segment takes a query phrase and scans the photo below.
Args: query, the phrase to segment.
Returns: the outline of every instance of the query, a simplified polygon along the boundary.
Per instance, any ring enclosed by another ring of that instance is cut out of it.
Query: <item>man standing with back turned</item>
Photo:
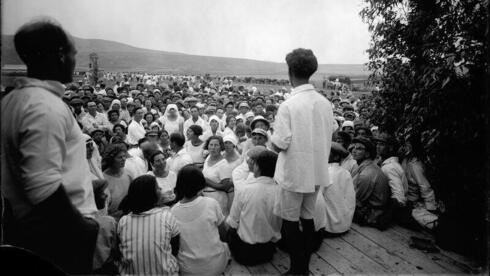
[[[278,183],[280,188],[276,200],[274,212],[283,219],[283,224],[286,243],[290,257],[290,268],[287,274],[302,274],[307,275],[309,271],[309,261],[314,240],[314,227],[313,216],[317,196],[319,188],[329,182],[328,173],[328,162],[331,145],[333,126],[333,112],[330,102],[318,92],[309,83],[309,79],[317,69],[318,65],[316,58],[311,50],[299,48],[286,55],[289,77],[293,90],[290,97],[279,106],[274,127],[274,133],[271,139],[275,151],[279,153],[274,178]],[[299,226],[300,218],[303,231],[301,232]]]
[[[97,212],[89,169],[86,159],[86,149],[84,136],[69,108],[62,100],[64,89],[63,83],[71,83],[75,65],[75,48],[71,38],[58,24],[47,19],[29,23],[21,27],[15,35],[14,40],[16,51],[27,67],[27,78],[16,79],[15,89],[2,99],[1,106],[2,123],[1,128],[2,144],[1,164],[2,168],[1,181],[2,194],[11,206],[12,218],[6,229],[6,240],[8,244],[29,249],[52,262],[69,273],[82,273],[87,274],[92,271],[93,259],[99,227],[98,223],[90,217]]]

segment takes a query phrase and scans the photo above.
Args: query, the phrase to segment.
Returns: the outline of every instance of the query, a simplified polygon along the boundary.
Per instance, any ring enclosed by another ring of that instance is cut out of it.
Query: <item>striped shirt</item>
[[[119,222],[117,231],[120,241],[119,247],[121,254],[120,271],[121,275],[130,274],[159,275],[177,275],[179,270],[177,259],[171,253],[171,248],[170,239],[180,234],[176,219],[170,212],[168,207],[162,208],[155,208],[139,214],[135,214],[131,213],[122,217]]]

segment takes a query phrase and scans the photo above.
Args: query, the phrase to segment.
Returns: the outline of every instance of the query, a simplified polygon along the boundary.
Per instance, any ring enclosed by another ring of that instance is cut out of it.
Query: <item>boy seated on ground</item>
[[[237,191],[228,217],[226,221],[229,228],[227,234],[228,242],[232,255],[237,262],[246,265],[254,265],[270,261],[275,251],[275,242],[281,238],[281,218],[274,215],[273,210],[275,196],[277,192],[277,186],[273,179],[277,158],[277,154],[270,151],[262,151],[253,162],[253,170],[255,179]]]

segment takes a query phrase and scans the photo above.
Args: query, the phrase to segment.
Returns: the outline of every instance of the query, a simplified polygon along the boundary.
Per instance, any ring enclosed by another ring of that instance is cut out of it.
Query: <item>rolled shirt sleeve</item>
[[[276,117],[274,124],[274,132],[271,138],[271,142],[278,147],[284,150],[288,149],[292,139],[291,123],[290,114],[288,108],[284,105],[280,105]]]
[[[66,152],[65,138],[66,126],[65,117],[54,110],[40,110],[47,106],[34,106],[25,114],[20,127],[20,147],[21,157],[19,166],[20,166],[21,177],[27,197],[32,204],[38,204],[55,192],[62,183],[62,163],[63,158],[62,153]]]

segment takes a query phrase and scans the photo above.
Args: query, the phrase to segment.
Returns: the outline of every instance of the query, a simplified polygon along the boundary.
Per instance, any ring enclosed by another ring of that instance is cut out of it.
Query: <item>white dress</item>
[[[224,179],[231,178],[231,172],[229,168],[228,162],[224,158],[218,162],[211,166],[207,165],[210,157],[209,155],[204,162],[203,171],[202,171],[205,178],[209,179],[215,182],[219,182]],[[207,197],[214,198],[219,204],[224,215],[227,216],[229,212],[228,203],[228,197],[226,192],[214,189],[215,188],[207,187],[204,190],[204,195]]]

